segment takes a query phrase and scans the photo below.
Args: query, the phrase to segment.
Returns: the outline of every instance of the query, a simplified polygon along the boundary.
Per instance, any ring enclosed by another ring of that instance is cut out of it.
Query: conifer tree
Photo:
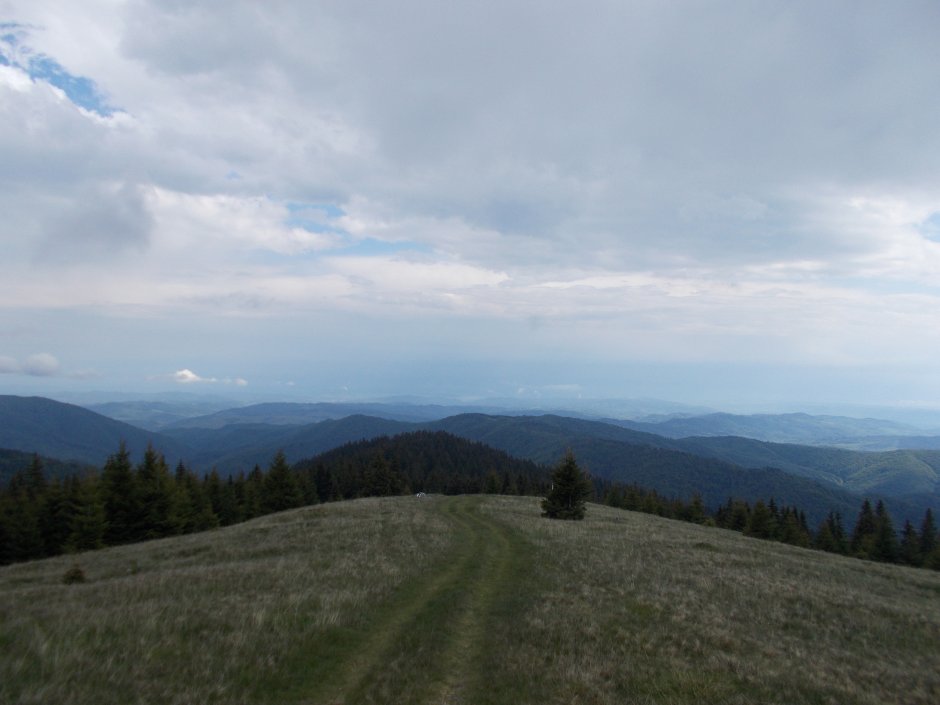
[[[295,477],[291,471],[283,451],[278,451],[273,460],[263,481],[263,499],[262,506],[264,512],[271,513],[302,506],[302,496]]]
[[[101,478],[101,489],[107,524],[105,541],[109,546],[137,541],[142,538],[142,509],[136,479],[133,473],[129,454],[123,441],[117,453],[109,457],[104,467]]]
[[[848,542],[841,519],[841,515],[837,512],[830,512],[826,520],[823,521],[820,527],[815,540],[814,545],[817,549],[840,554],[847,554],[849,550]]]
[[[137,480],[142,508],[141,525],[142,538],[148,539],[169,536],[177,533],[177,524],[174,509],[175,492],[174,483],[163,456],[155,451],[149,444],[142,462],[137,469]]]
[[[81,481],[74,477],[74,482],[70,481],[69,490],[70,499],[75,508],[69,527],[69,536],[66,542],[66,546],[69,551],[79,551],[99,549],[103,546],[107,528],[106,509],[99,487],[97,476],[90,476]]]
[[[750,516],[750,519],[744,531],[745,535],[766,539],[772,539],[776,537],[777,529],[775,517],[770,507],[761,500],[757,500]]]
[[[897,536],[891,519],[882,500],[878,501],[875,514],[876,520],[876,528],[871,559],[886,562],[897,562],[899,550]]]
[[[919,536],[910,521],[906,521],[902,532],[902,536],[899,553],[899,562],[909,565],[916,566],[921,565],[922,561]]]
[[[499,493],[500,487],[500,482],[495,470],[491,469],[486,475],[483,486],[483,493],[488,494],[495,494]]]
[[[919,537],[920,541],[920,553],[923,559],[925,559],[932,554],[938,545],[938,532],[931,509],[929,507],[925,513],[924,519],[922,523]]]
[[[851,540],[850,550],[853,555],[863,558],[871,558],[874,551],[874,543],[877,532],[877,521],[869,500],[865,499],[859,513]]]
[[[585,502],[591,491],[591,484],[576,462],[573,453],[569,450],[564,459],[554,470],[551,477],[552,485],[547,495],[542,502],[543,516],[551,518],[576,520],[583,519],[585,512]]]
[[[62,552],[69,536],[70,531],[69,527],[75,508],[69,497],[67,490],[58,478],[47,484],[44,499],[41,503],[39,517],[39,526],[44,545],[44,555],[49,556],[57,555]]]
[[[402,494],[405,483],[395,464],[386,459],[382,452],[378,450],[370,463],[364,478],[364,486],[362,492],[364,496],[390,496]]]

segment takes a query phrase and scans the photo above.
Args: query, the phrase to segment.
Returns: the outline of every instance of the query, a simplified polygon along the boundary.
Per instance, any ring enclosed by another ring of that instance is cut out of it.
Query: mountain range
[[[715,434],[730,428],[785,437],[818,429],[864,439],[863,431],[896,433],[915,430],[890,422],[786,414],[777,427],[769,414],[758,418],[722,415],[643,422],[579,418],[557,415],[498,415],[491,413],[460,413],[461,407],[395,404],[264,404],[218,411],[208,415],[177,419],[159,431],[148,431],[76,406],[36,397],[0,396],[0,447],[99,466],[124,442],[135,459],[152,443],[172,464],[181,461],[202,472],[215,467],[223,476],[267,465],[279,449],[294,463],[351,442],[421,430],[444,431],[541,464],[554,464],[569,448],[592,474],[612,481],[637,484],[670,496],[688,498],[698,493],[708,506],[716,507],[732,496],[750,500],[773,497],[780,503],[801,506],[813,519],[830,511],[854,514],[860,495],[889,498],[894,515],[918,520],[927,506],[940,508],[940,450],[866,452]],[[682,428],[698,430],[702,435],[679,437]]]

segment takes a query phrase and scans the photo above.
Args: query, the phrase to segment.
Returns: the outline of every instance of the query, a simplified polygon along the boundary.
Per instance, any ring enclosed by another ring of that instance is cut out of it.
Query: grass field
[[[323,505],[266,517],[224,530],[0,568],[0,703],[325,703],[834,703],[940,703],[940,574],[854,560],[746,538],[732,533],[591,505],[583,523],[542,520],[536,499],[480,496],[372,499]],[[76,560],[88,575],[85,584],[64,585],[61,577]]]

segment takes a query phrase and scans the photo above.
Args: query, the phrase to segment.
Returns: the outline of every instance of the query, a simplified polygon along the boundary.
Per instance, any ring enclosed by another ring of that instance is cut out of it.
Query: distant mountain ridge
[[[804,507],[812,514],[832,510],[855,512],[858,495],[893,497],[891,506],[940,506],[940,451],[911,451],[871,453],[789,444],[777,444],[737,437],[669,438],[616,424],[556,415],[516,416],[473,413],[420,422],[356,415],[305,424],[237,423],[168,428],[163,433],[147,432],[75,406],[40,398],[0,397],[0,447],[101,465],[123,440],[138,458],[150,442],[174,464],[179,458],[201,473],[215,467],[224,475],[250,470],[255,464],[265,467],[280,449],[294,463],[351,442],[415,431],[444,431],[541,464],[553,464],[570,448],[583,465],[598,476],[618,482],[638,484],[668,496],[686,498],[698,492],[711,507],[732,496],[748,499],[775,497],[779,502]],[[280,414],[321,413],[324,409],[258,405],[248,413],[271,421]],[[207,418],[240,418],[215,414]]]
[[[699,416],[677,417],[655,422],[631,420],[604,419],[610,423],[671,438],[683,438],[693,436],[735,436],[779,443],[791,443],[807,445],[835,445],[852,444],[872,438],[925,437],[923,429],[892,421],[868,418],[863,419],[826,415],[813,415],[802,413],[740,415],[725,413],[715,413]]]
[[[0,394],[0,448],[39,454],[66,461],[76,461],[101,466],[123,441],[134,458],[141,458],[149,443],[153,444],[173,463],[191,453],[190,449],[167,437],[100,415],[85,408],[40,397],[23,397]]]

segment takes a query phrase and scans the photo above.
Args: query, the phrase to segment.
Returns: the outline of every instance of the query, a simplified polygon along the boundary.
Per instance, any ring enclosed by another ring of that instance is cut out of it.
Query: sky
[[[861,403],[940,408],[940,5],[935,2],[522,1],[195,0],[0,0],[0,394],[93,390],[152,393],[176,389],[250,398],[360,399],[399,395],[458,398],[661,398],[725,408]]]

